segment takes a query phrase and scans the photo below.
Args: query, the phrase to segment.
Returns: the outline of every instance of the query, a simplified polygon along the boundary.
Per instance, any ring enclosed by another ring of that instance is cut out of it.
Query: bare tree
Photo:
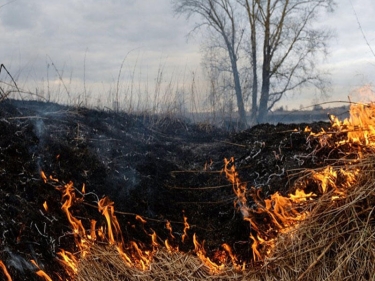
[[[240,121],[245,127],[247,122],[245,108],[242,93],[240,78],[238,65],[239,55],[239,51],[241,44],[243,33],[243,29],[240,28],[237,20],[240,18],[237,14],[237,4],[235,1],[225,0],[174,0],[174,9],[177,14],[186,14],[188,18],[196,13],[202,17],[202,23],[197,25],[195,29],[205,26],[219,34],[223,41],[229,58],[233,78],[238,110]]]
[[[258,110],[257,121],[260,123],[265,121],[269,110],[281,99],[285,92],[290,91],[308,83],[310,83],[322,90],[323,90],[324,78],[321,77],[317,71],[315,65],[316,54],[321,51],[325,52],[327,40],[332,36],[327,29],[320,29],[314,28],[313,24],[320,14],[322,9],[332,10],[334,5],[334,0],[245,0],[243,4],[247,9],[251,32],[252,40],[252,50],[256,39],[254,32],[260,35],[263,40],[262,51],[262,77],[261,90]],[[253,64],[256,63],[257,55],[253,50]]]
[[[292,91],[304,85],[311,84],[323,91],[325,80],[317,71],[315,63],[317,54],[326,51],[326,43],[332,34],[326,29],[319,29],[314,26],[323,9],[332,10],[334,5],[334,0],[174,0],[174,10],[179,14],[185,14],[189,17],[194,14],[200,15],[203,21],[195,27],[207,26],[222,37],[230,61],[238,107],[241,122],[246,123],[246,118],[243,94],[244,87],[241,83],[239,68],[239,51],[246,48],[249,55],[247,59],[251,66],[252,79],[246,81],[251,83],[251,121],[261,123],[266,121],[268,112],[288,91]],[[238,24],[245,18],[249,21],[246,30]],[[249,39],[246,45],[242,39],[244,35],[248,35]],[[261,84],[260,94],[258,84]]]

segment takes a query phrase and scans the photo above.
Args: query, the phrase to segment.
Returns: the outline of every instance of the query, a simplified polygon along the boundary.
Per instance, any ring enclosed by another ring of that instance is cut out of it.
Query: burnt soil
[[[249,222],[244,221],[233,202],[235,198],[231,185],[223,174],[224,159],[234,157],[236,168],[242,181],[256,188],[264,198],[277,191],[287,195],[293,185],[294,174],[302,169],[323,165],[325,157],[309,157],[316,144],[307,140],[309,133],[303,132],[307,124],[314,132],[329,128],[329,123],[261,125],[239,132],[228,132],[206,124],[193,124],[185,120],[166,116],[132,115],[108,111],[69,107],[45,102],[6,100],[0,104],[0,257],[14,280],[41,280],[35,273],[37,269],[29,260],[33,260],[55,280],[68,278],[63,267],[57,260],[59,248],[73,253],[77,251],[69,223],[62,209],[61,192],[55,188],[72,181],[78,192],[85,183],[86,194],[82,200],[77,200],[70,210],[89,230],[91,218],[98,220],[97,227],[105,226],[105,221],[96,208],[97,200],[107,195],[114,203],[125,241],[136,241],[145,248],[150,247],[150,234],[155,231],[161,244],[166,239],[182,250],[194,254],[193,236],[195,232],[200,242],[204,241],[208,255],[214,258],[223,243],[229,244],[241,260],[252,260]],[[183,244],[181,240],[185,216],[190,226]],[[39,175],[41,171],[59,181],[44,182]],[[167,219],[172,224],[174,240],[166,227]],[[135,218],[136,213],[148,221],[144,224]],[[43,207],[44,201],[48,206],[48,212]]]

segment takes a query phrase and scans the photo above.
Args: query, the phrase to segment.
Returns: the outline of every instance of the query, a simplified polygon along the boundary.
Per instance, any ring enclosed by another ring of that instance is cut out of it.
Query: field
[[[372,175],[372,143],[336,143],[344,140],[347,133],[327,122],[284,124],[263,124],[238,132],[227,131],[204,122],[196,123],[169,116],[139,115],[58,105],[51,103],[7,100],[0,103],[0,173],[2,250],[0,256],[3,268],[13,280],[41,280],[42,272],[54,280],[104,280],[111,274],[110,280],[176,280],[177,276],[181,280],[298,280],[337,280],[345,277],[349,280],[371,280],[369,264],[373,261],[373,227],[372,204],[374,199],[368,180]],[[292,200],[291,194],[296,195],[300,188],[306,195]],[[350,252],[353,259],[345,257]],[[321,134],[322,129],[330,134]],[[360,177],[356,167],[362,171]]]

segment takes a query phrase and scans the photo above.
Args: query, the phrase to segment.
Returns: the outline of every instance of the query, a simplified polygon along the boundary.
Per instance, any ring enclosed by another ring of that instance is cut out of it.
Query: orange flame
[[[107,224],[107,234],[109,239],[109,243],[112,244],[116,244],[116,242],[123,244],[122,237],[121,229],[117,219],[115,215],[114,214],[114,204],[111,200],[106,197],[104,197],[98,202],[98,206],[99,212],[100,212],[105,216]]]
[[[47,210],[48,212],[48,206],[46,200],[43,204],[43,206],[46,212]]]
[[[330,117],[334,133],[342,133],[346,134],[344,138],[334,142],[336,146],[340,146],[345,144],[358,145],[373,149],[375,145],[375,104],[373,101],[372,103],[364,104],[359,103],[355,104],[351,104],[349,113],[350,117],[343,120],[344,121],[339,120],[336,116],[331,115]],[[317,138],[321,146],[328,146],[328,140],[332,138],[332,133],[328,134],[324,131],[317,133],[312,133],[310,129],[306,127],[305,131],[311,132],[309,136]]]
[[[158,247],[159,245],[157,241],[157,235],[155,231],[154,230],[152,234],[149,234],[151,238],[152,242],[152,246],[154,247]]]
[[[232,264],[236,270],[241,270],[241,266],[238,264],[238,260],[236,256],[234,255],[232,250],[230,246],[228,244],[224,243],[222,246],[223,248],[227,253],[230,256]],[[243,266],[242,271],[244,268]],[[244,265],[245,267],[245,264]]]
[[[139,215],[137,215],[135,216],[136,220],[139,220],[142,224],[146,224],[148,222]]]
[[[278,233],[283,233],[287,232],[301,221],[305,220],[309,213],[306,211],[298,211],[298,207],[317,196],[314,192],[306,193],[302,188],[297,188],[294,193],[290,193],[287,197],[282,195],[278,192],[274,193],[267,199],[262,199],[255,188],[248,191],[245,184],[241,182],[233,164],[235,159],[231,158],[230,160],[225,159],[224,171],[228,179],[233,184],[233,190],[236,196],[235,205],[241,212],[245,220],[250,223],[252,229],[256,234],[249,233],[253,242],[252,247],[253,257],[254,261],[263,260],[265,256],[269,255],[274,244],[274,239]],[[328,166],[321,171],[311,171],[312,179],[317,182],[321,193],[325,193],[329,190],[333,190],[334,194],[331,200],[336,200],[345,196],[345,189],[337,187],[338,171],[330,166]],[[358,171],[348,171],[339,169],[340,177],[344,179],[342,186],[348,187],[355,182]],[[246,204],[247,201],[246,194],[251,196],[258,208],[252,209],[248,208]],[[257,218],[264,216],[269,225],[264,225],[265,221],[257,222]]]
[[[133,250],[133,255],[126,254],[124,250],[124,243],[122,234],[120,226],[118,221],[114,213],[114,203],[105,197],[98,202],[99,211],[105,216],[107,224],[107,232],[109,243],[115,245],[118,252],[122,258],[125,263],[129,266],[135,265],[145,271],[149,267],[152,257],[152,253],[145,251],[144,252],[139,248],[138,244],[133,241],[130,242],[130,249]],[[151,236],[154,242],[154,246],[158,245],[156,241],[156,233]],[[139,216],[136,218],[142,222],[147,222]]]
[[[190,229],[190,226],[187,221],[187,217],[186,216],[182,217],[184,218],[184,226],[183,233],[181,237],[181,241],[184,242],[187,237],[188,237],[187,232],[188,229]]]
[[[39,269],[36,272],[37,275],[47,281],[52,281],[52,280],[49,276],[49,275],[44,272],[44,271],[40,269],[37,263],[33,260],[31,260],[31,264],[32,263]]]
[[[224,269],[225,265],[226,264],[223,264],[219,265],[212,261],[211,260],[211,259],[206,256],[206,252],[202,243],[202,245],[197,241],[196,234],[194,234],[193,237],[193,241],[195,248],[195,252],[204,265],[208,267],[211,273],[218,273]]]
[[[97,239],[96,232],[95,233],[96,225],[97,221],[93,219],[91,221],[90,233],[90,237],[89,238],[94,241]]]
[[[45,183],[46,183],[48,179],[47,178],[44,172],[45,171],[41,171],[40,173],[41,177],[44,182]]]
[[[167,238],[164,242],[164,244],[166,248],[169,253],[176,252],[180,251],[179,250],[179,247],[177,246],[178,247],[174,247],[171,245],[170,244]]]
[[[175,239],[175,236],[174,238],[172,227],[169,221],[167,219],[166,225],[166,229],[169,230],[169,236],[173,239]]]
[[[104,229],[102,225],[101,227],[97,229],[98,236],[99,236],[101,240],[104,240],[105,238]]]
[[[86,234],[86,231],[81,221],[74,217],[70,211],[71,206],[78,201],[78,202],[82,202],[83,198],[76,198],[76,194],[72,182],[67,183],[69,184],[56,188],[62,192],[62,199],[65,200],[63,204],[62,209],[66,215],[72,228],[76,244],[80,250],[80,258],[84,258],[89,251],[91,244],[88,242],[94,242],[99,237],[103,240],[108,239],[109,244],[113,245],[127,266],[135,266],[138,268],[145,270],[149,268],[155,250],[159,245],[157,242],[157,235],[154,231],[150,234],[153,250],[151,251],[143,251],[137,243],[132,240],[126,248],[130,253],[125,253],[124,243],[120,225],[114,213],[114,203],[106,197],[102,198],[98,203],[98,209],[106,219],[107,233],[106,236],[102,226],[96,230],[96,220],[91,220],[90,234]],[[73,254],[62,249],[58,254],[61,257],[60,262],[70,271],[75,275],[78,271],[78,266],[79,258]],[[147,221],[137,214],[136,219],[145,224]],[[185,228],[188,229],[187,219],[185,219]],[[39,273],[41,277],[46,278],[41,271]],[[82,193],[85,193],[85,186],[83,186]],[[47,177],[42,173],[44,177],[47,182]]]
[[[86,231],[80,219],[75,218],[70,211],[70,208],[76,201],[81,200],[76,198],[75,190],[72,182],[70,182],[62,187],[56,188],[62,192],[62,199],[65,200],[61,208],[65,214],[72,228],[74,236],[75,243],[80,250],[81,257],[85,257],[89,251],[89,240],[93,238],[91,230],[91,235],[86,235]],[[60,262],[66,266],[70,270],[76,275],[78,268],[78,259],[71,253],[62,249],[58,254],[61,257]],[[94,236],[95,238],[95,231]]]
[[[41,277],[45,280],[48,281],[52,281],[52,280],[43,270],[39,270],[35,273],[40,277]]]
[[[230,160],[224,159],[224,170],[228,179],[232,184],[234,194],[236,195],[236,199],[234,202],[235,208],[239,208],[240,212],[242,213],[244,217],[248,217],[248,211],[246,194],[247,190],[246,184],[241,182],[239,178],[238,172],[236,170],[234,165],[231,165],[235,162],[233,156]],[[229,166],[231,164],[230,168],[228,168]]]
[[[312,192],[308,193],[306,193],[302,190],[298,188],[297,188],[295,192],[295,194],[288,194],[289,198],[294,202],[299,203],[305,202],[305,201],[313,199],[311,198],[318,196]]]
[[[83,225],[82,224],[81,220],[75,218],[71,213],[69,209],[73,204],[76,199],[73,184],[74,183],[70,182],[61,188],[59,188],[62,192],[63,193],[62,198],[66,200],[61,208],[65,213],[72,228],[76,241],[77,246],[83,251],[85,250],[84,239],[86,236],[86,231]],[[81,241],[78,240],[81,239]]]
[[[245,220],[251,224],[252,233],[250,233],[250,237],[253,241],[252,248],[254,261],[263,260],[265,256],[269,254],[273,246],[277,233],[286,232],[303,220],[310,214],[301,210],[300,206],[320,195],[328,192],[332,192],[332,200],[337,200],[345,197],[348,189],[354,184],[360,171],[356,168],[351,166],[347,167],[334,167],[329,165],[321,170],[310,170],[311,179],[318,185],[318,189],[315,193],[313,192],[306,193],[303,189],[304,183],[295,189],[294,194],[289,194],[286,197],[277,192],[273,194],[267,199],[262,199],[258,192],[255,188],[247,189],[246,184],[242,183],[235,168],[234,161],[232,157],[230,160],[224,159],[224,171],[228,180],[232,183],[233,191],[236,196],[234,203],[236,208],[241,212]],[[372,152],[375,147],[375,103],[368,104],[352,104],[350,108],[350,117],[342,121],[331,115],[332,131],[327,132],[323,129],[318,133],[313,133],[309,127],[305,127],[305,132],[309,132],[308,142],[314,139],[318,140],[320,147],[336,147],[347,144],[359,147],[356,151],[360,159],[364,151],[370,149]],[[247,196],[251,196],[257,207],[254,209],[247,208]],[[258,223],[257,220],[260,217],[264,218],[263,222]],[[340,138],[332,138],[336,134],[340,134]],[[313,153],[319,150],[318,145]],[[265,220],[269,226],[264,226]]]
[[[6,267],[2,261],[0,259],[0,266],[3,271],[3,272],[7,279],[7,281],[12,281],[12,279]]]
[[[312,171],[312,176],[318,183],[319,181],[319,185],[321,188],[321,192],[324,193],[330,188],[333,188],[337,185],[335,184],[337,177],[337,172],[333,170],[334,169],[330,166],[327,166],[323,171],[318,173],[319,172]]]
[[[339,130],[347,130],[347,141],[356,144],[367,146],[374,147],[375,143],[375,138],[374,140],[375,132],[375,122],[374,118],[375,116],[375,103],[371,103],[367,104],[352,104],[350,108],[350,117],[343,121],[339,121],[335,116],[333,127]],[[342,144],[342,142],[339,143]]]
[[[59,261],[61,262],[75,274],[78,272],[78,261],[76,257],[71,253],[62,249],[61,250],[61,251],[57,254],[61,256],[62,260]]]
[[[233,190],[236,196],[234,203],[242,214],[244,219],[250,223],[251,227],[256,233],[256,235],[250,234],[250,237],[253,241],[252,248],[254,261],[263,260],[264,256],[270,253],[270,249],[274,246],[274,238],[277,232],[285,232],[288,230],[298,222],[304,219],[309,214],[306,212],[298,212],[296,208],[296,204],[300,204],[304,202],[309,198],[314,197],[313,193],[306,194],[303,190],[299,189],[296,190],[295,194],[290,194],[287,198],[277,192],[271,195],[269,199],[262,199],[255,188],[252,188],[249,192],[247,189],[246,184],[241,182],[234,165],[234,160],[232,157],[230,160],[224,159],[224,171],[228,179],[232,184]],[[269,218],[269,222],[268,229],[264,229],[264,222],[261,222],[262,228],[257,221],[257,217],[262,214]],[[247,207],[247,192],[249,194],[257,205],[257,208],[254,210]]]

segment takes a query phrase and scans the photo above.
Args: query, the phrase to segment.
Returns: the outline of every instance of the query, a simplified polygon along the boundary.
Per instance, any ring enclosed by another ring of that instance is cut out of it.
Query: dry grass
[[[284,234],[280,234],[272,253],[265,261],[263,267],[243,272],[237,272],[229,267],[218,275],[212,275],[195,255],[177,252],[169,253],[163,248],[159,249],[155,255],[149,270],[144,271],[126,266],[119,256],[114,248],[95,245],[88,256],[80,261],[78,273],[75,280],[79,281],[114,280],[274,280],[375,280],[374,270],[375,258],[375,226],[374,222],[375,194],[374,183],[375,173],[373,169],[375,157],[368,157],[360,162],[362,173],[357,184],[351,187],[346,198],[332,201],[332,193],[327,193],[305,207],[310,209],[310,216],[296,228]]]
[[[375,205],[374,172],[372,168],[375,159],[371,157],[362,161],[362,173],[360,181],[349,190],[347,197],[336,201],[332,201],[332,193],[325,194],[320,199],[313,203],[309,218],[292,231],[284,235],[279,236],[272,255],[265,262],[266,266],[260,273],[268,276],[259,280],[375,280],[375,272],[374,268],[375,258],[375,230],[374,211]]]
[[[149,269],[144,271],[133,267],[126,266],[125,264],[113,247],[106,247],[95,245],[91,250],[89,255],[85,259],[81,260],[78,273],[75,280],[80,281],[123,280],[213,280],[237,280],[241,274],[231,270],[224,272],[220,276],[216,275],[210,275],[208,268],[205,267],[196,256],[180,252],[169,253],[163,248],[157,251],[153,257],[153,261]]]
[[[279,235],[270,256],[266,258],[262,267],[252,269],[242,272],[237,272],[229,267],[218,275],[210,274],[209,269],[205,267],[195,255],[183,253],[169,253],[163,248],[159,249],[156,253],[149,269],[144,271],[126,266],[114,248],[95,245],[88,256],[80,261],[78,273],[74,279],[78,281],[113,280],[260,280],[264,281],[275,280],[375,280],[375,223],[374,219],[375,197],[374,181],[375,175],[375,156],[371,155],[362,159],[357,166],[361,171],[358,181],[346,191],[347,197],[332,201],[333,191],[324,194],[317,200],[313,201],[305,206],[309,210],[310,214],[307,219],[291,231]]]

